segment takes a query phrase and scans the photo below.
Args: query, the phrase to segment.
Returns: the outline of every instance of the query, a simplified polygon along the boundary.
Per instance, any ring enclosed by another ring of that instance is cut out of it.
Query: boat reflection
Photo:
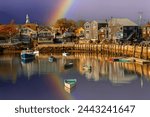
[[[21,59],[22,64],[25,64],[30,63],[34,61],[34,59]]]
[[[64,85],[64,90],[68,93],[70,94],[71,93],[75,90],[76,86],[72,88],[68,88],[65,86]]]

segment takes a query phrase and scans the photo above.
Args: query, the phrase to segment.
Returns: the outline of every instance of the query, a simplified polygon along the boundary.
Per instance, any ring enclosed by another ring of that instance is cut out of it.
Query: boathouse
[[[138,32],[139,28],[138,25],[132,21],[126,18],[112,18],[108,23],[109,39],[115,40],[120,39],[127,39],[132,38],[137,36],[139,31]]]

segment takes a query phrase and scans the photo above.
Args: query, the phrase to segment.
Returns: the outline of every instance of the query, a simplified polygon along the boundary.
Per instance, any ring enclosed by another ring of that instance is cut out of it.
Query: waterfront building
[[[150,22],[147,23],[147,24],[142,27],[142,34],[143,38],[147,40],[150,39]]]
[[[108,25],[108,30],[109,36],[108,34],[109,39],[113,39],[111,40],[116,41],[118,39],[128,39],[133,37],[134,36],[136,37],[138,35],[139,31],[138,32],[139,28],[138,25],[132,21],[126,18],[113,18],[109,20]]]
[[[47,42],[52,42],[54,37],[54,35],[52,29],[49,27],[43,26],[39,26],[38,31],[38,41],[39,43],[44,42],[44,43]]]
[[[84,25],[85,35],[85,39],[89,39],[90,40],[95,41],[99,40],[99,32],[101,32],[100,34],[100,38],[102,36],[106,37],[104,36],[105,34],[103,36],[104,30],[103,29],[107,27],[107,22],[105,21],[95,21],[95,20],[91,22],[86,22]]]
[[[34,38],[34,40],[37,36],[37,24],[33,24],[29,23],[31,24],[26,24],[22,25],[20,30],[20,34],[24,39],[24,37],[29,38]]]

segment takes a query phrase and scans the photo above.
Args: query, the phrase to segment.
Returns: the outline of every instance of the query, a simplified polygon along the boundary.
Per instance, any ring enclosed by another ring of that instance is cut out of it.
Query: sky
[[[66,18],[77,20],[83,19],[84,20],[93,20],[108,19],[111,17],[116,17],[120,18],[125,17],[135,21],[138,19],[139,13],[139,12],[143,12],[143,19],[146,20],[150,19],[150,6],[149,8],[150,1],[148,0],[0,0],[0,23],[8,23],[13,19],[14,19],[16,23],[24,23],[26,14],[30,14],[29,15],[31,22],[38,23],[45,23],[50,24],[59,18],[65,17]]]

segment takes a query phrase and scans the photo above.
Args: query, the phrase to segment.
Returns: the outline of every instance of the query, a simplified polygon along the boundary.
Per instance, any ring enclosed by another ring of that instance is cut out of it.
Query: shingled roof
[[[122,26],[139,26],[137,24],[127,18],[113,18],[109,21],[109,25],[111,23],[115,25],[118,24]]]

